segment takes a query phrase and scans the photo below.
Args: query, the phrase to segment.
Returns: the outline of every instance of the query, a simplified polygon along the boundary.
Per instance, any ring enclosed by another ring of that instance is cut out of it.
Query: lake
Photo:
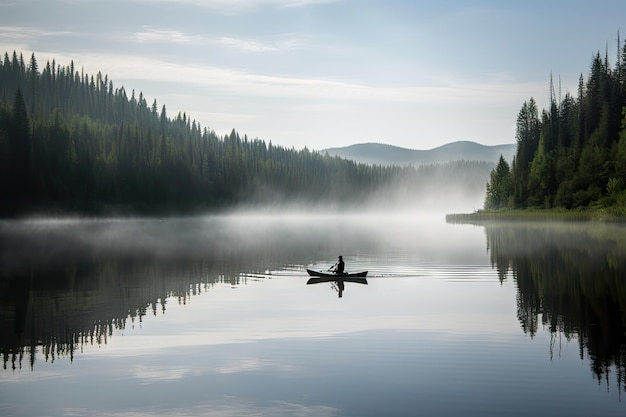
[[[0,375],[0,414],[4,416],[434,416],[622,416],[626,414],[626,262],[626,226],[612,224],[543,222],[449,224],[441,214],[242,214],[168,219],[36,219],[0,222],[0,348],[4,362]],[[367,284],[346,282],[340,295],[338,282],[308,283],[307,268],[325,271],[335,263],[342,254],[348,272],[368,271]]]

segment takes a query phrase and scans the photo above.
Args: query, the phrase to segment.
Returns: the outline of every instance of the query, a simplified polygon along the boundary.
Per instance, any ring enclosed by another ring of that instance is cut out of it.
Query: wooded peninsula
[[[32,214],[182,214],[227,209],[241,205],[263,204],[278,207],[296,203],[312,207],[327,207],[331,205],[353,207],[374,201],[392,206],[400,200],[405,202],[439,185],[433,179],[474,192],[480,192],[494,164],[474,161],[462,161],[413,167],[396,167],[362,164],[304,149],[289,149],[233,132],[222,136],[192,120],[184,112],[170,118],[165,105],[158,106],[156,99],[150,104],[141,92],[128,94],[124,87],[116,88],[106,74],[90,75],[74,67],[74,63],[64,66],[48,61],[41,70],[34,53],[26,63],[22,55],[15,52],[0,59],[0,188],[2,192],[0,216],[11,217]]]
[[[577,218],[577,213],[594,213],[592,217],[605,216],[626,218],[626,45],[621,46],[618,33],[616,64],[611,68],[607,52],[603,58],[599,52],[593,57],[589,75],[586,82],[581,73],[576,98],[567,93],[562,97],[560,91],[555,91],[552,76],[550,82],[550,107],[539,114],[535,100],[531,98],[524,103],[517,117],[516,130],[517,151],[511,165],[502,158],[490,175],[485,200],[485,212],[476,214],[476,219],[494,214],[510,214],[510,210],[524,210],[522,217],[534,216],[538,210],[547,210],[560,216]]]

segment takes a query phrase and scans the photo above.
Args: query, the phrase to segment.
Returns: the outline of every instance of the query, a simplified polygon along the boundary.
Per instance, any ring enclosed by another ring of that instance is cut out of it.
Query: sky
[[[462,0],[456,1],[382,0],[0,0],[0,53],[17,51],[27,59],[34,53],[41,69],[51,59],[66,67],[72,60],[76,68],[89,74],[103,73],[113,81],[113,87],[143,93],[149,105],[155,100],[173,118],[180,112],[220,135],[236,132],[289,148],[317,150],[373,141],[422,151],[462,139],[489,145],[515,143],[515,120],[523,103],[533,96],[540,109],[547,108],[551,73],[558,92],[576,94],[580,74],[587,78],[593,55],[608,52],[610,66],[616,63],[619,30],[626,38],[626,0],[536,0],[514,1]]]

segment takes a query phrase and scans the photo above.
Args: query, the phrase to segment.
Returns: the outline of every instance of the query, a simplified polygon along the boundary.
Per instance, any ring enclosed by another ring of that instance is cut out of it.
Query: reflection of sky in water
[[[548,337],[542,333],[532,340],[522,334],[511,307],[512,283],[443,281],[435,279],[374,278],[365,286],[347,284],[346,297],[339,300],[327,285],[305,286],[305,277],[282,277],[232,288],[224,284],[191,299],[187,306],[169,302],[166,313],[145,317],[141,325],[115,333],[106,346],[90,347],[70,363],[65,357],[52,364],[39,364],[34,372],[25,371],[11,375],[3,393],[30,405],[25,410],[38,409],[28,393],[20,388],[23,382],[32,389],[45,388],[46,407],[55,415],[93,415],[146,416],[197,415],[204,416],[259,415],[286,416],[411,415],[416,408],[429,415],[458,415],[469,411],[498,416],[505,409],[511,415],[554,415],[555,403],[578,405],[580,411],[592,413],[594,405],[607,400],[607,392],[588,389],[593,382],[586,367],[580,365],[577,344],[563,341],[557,361],[548,362]],[[438,297],[451,291],[465,294],[443,302]],[[583,398],[571,398],[570,390],[575,390]],[[552,387],[548,397],[545,392],[545,385]]]
[[[306,278],[302,275],[269,279],[233,288],[226,284],[216,286],[207,292],[193,297],[186,306],[178,305],[171,299],[165,314],[158,313],[156,318],[145,317],[140,327],[128,328],[121,332],[122,338],[114,336],[109,342],[106,349],[99,349],[97,354],[115,354],[112,345],[124,352],[174,348],[182,346],[242,343],[268,339],[295,338],[322,338],[335,337],[356,332],[384,329],[413,330],[438,330],[456,333],[483,331],[487,322],[491,331],[518,333],[514,304],[509,301],[514,295],[513,285],[507,282],[502,287],[494,281],[465,283],[466,289],[458,293],[450,290],[456,283],[436,279],[382,278],[369,278],[367,286],[347,283],[343,298],[339,299],[329,283],[306,286]]]
[[[598,387],[590,374],[588,363],[580,361],[578,343],[561,338],[552,342],[548,333],[540,332],[532,339],[522,332],[516,313],[516,286],[511,277],[500,284],[485,247],[485,233],[482,227],[443,224],[443,220],[408,222],[386,217],[329,218],[304,221],[290,217],[262,222],[252,218],[229,219],[238,227],[215,230],[218,224],[211,217],[198,225],[189,219],[170,222],[160,231],[156,221],[140,224],[122,221],[122,230],[106,227],[108,238],[99,242],[85,232],[79,240],[85,244],[121,249],[170,251],[170,256],[183,254],[187,248],[194,254],[213,250],[245,257],[250,251],[283,262],[276,266],[262,256],[252,258],[263,264],[251,269],[269,273],[243,274],[246,284],[217,283],[180,303],[176,297],[167,298],[165,314],[159,309],[113,333],[106,345],[83,345],[72,361],[63,356],[48,364],[39,356],[34,370],[0,371],[0,414],[5,415],[54,415],[139,416],[229,416],[252,415],[283,416],[372,416],[455,415],[510,416],[597,415],[598,409],[618,416],[625,408],[614,385]],[[329,283],[306,285],[305,267],[328,268],[339,252],[345,256],[348,270],[370,269],[369,285],[347,284],[341,300]],[[341,224],[341,237],[331,234],[337,224]],[[290,244],[275,242],[295,235]],[[548,347],[553,343],[553,361]]]

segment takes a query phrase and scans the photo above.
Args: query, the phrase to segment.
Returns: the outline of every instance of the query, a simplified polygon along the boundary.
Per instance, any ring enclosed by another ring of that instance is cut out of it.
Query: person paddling
[[[338,275],[342,275],[344,274],[345,264],[341,255],[338,257],[338,261],[335,268],[333,272]]]

